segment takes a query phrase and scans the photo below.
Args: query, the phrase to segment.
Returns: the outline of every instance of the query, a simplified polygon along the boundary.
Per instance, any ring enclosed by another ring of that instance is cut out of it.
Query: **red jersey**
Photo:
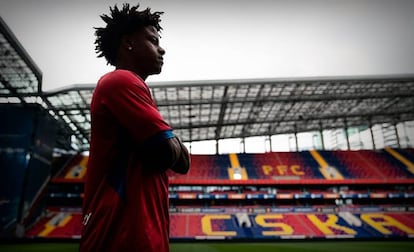
[[[168,178],[165,172],[144,172],[139,159],[140,154],[137,147],[152,136],[172,128],[164,120],[158,110],[144,81],[132,72],[125,70],[116,70],[103,76],[99,81],[94,91],[91,106],[91,137],[90,154],[85,184],[85,194],[83,208],[84,217],[80,251],[120,251],[165,252],[169,251],[169,227]]]

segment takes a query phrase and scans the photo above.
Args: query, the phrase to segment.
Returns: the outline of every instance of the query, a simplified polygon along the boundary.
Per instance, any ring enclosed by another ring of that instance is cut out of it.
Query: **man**
[[[177,173],[186,174],[190,166],[189,154],[186,148],[174,134],[171,128],[158,111],[145,81],[149,75],[160,73],[163,63],[164,49],[159,46],[160,16],[163,12],[152,12],[149,8],[138,12],[139,5],[132,7],[128,4],[124,4],[121,10],[116,5],[110,9],[110,15],[100,16],[106,23],[106,27],[96,29],[96,50],[100,57],[105,57],[109,64],[115,66],[115,70],[102,76],[94,91],[91,106],[91,146],[85,185],[85,194],[83,208],[83,226],[80,251],[134,251],[165,252],[169,251],[169,225],[168,178],[166,172],[169,168]]]

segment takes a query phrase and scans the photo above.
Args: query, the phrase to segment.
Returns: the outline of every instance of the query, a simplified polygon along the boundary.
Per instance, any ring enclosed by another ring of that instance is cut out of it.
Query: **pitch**
[[[240,252],[271,252],[275,251],[282,252],[372,252],[412,252],[414,248],[414,241],[410,240],[408,241],[296,241],[270,242],[260,243],[256,242],[248,243],[236,243],[212,242],[204,243],[200,242],[190,243],[171,243],[171,252],[231,252],[235,251]],[[50,252],[54,251],[65,252],[74,252],[78,251],[78,243],[36,243],[14,244],[0,244],[0,251],[9,252]]]

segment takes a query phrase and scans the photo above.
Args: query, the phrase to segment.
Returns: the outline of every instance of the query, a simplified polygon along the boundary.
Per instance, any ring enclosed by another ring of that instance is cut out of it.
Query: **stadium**
[[[414,234],[414,76],[371,76],[276,79],[251,79],[152,83],[150,89],[161,113],[191,150],[193,145],[207,141],[212,154],[191,154],[192,167],[188,175],[170,174],[170,237],[172,251],[251,251],[258,249],[265,251],[371,251],[412,250]],[[94,85],[75,85],[51,91],[42,91],[42,73],[4,21],[0,20],[0,116],[2,122],[0,132],[0,189],[1,237],[0,251],[75,251],[80,237],[83,185],[87,166],[90,131],[90,104]],[[249,139],[255,137],[263,139],[264,152],[248,152]],[[227,139],[234,139],[240,147],[240,152],[225,153],[221,147]],[[288,136],[289,150],[282,151],[274,149],[280,135]],[[312,145],[302,147],[300,143],[302,134],[311,134]]]

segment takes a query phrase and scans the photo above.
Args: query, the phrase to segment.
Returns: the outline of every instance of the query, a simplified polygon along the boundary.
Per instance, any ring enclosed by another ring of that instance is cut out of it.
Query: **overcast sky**
[[[142,7],[149,7],[157,11],[164,11],[161,24],[163,28],[161,44],[166,50],[164,70],[160,75],[150,77],[147,81],[211,80],[220,79],[235,79],[324,76],[414,74],[414,0],[250,0],[211,0],[207,1],[187,0],[153,0],[140,2]],[[73,84],[95,83],[102,74],[112,69],[103,58],[97,58],[94,49],[94,27],[104,26],[99,15],[108,12],[109,6],[124,1],[82,0],[0,0],[0,12],[1,16],[36,63],[43,73],[43,91]]]

